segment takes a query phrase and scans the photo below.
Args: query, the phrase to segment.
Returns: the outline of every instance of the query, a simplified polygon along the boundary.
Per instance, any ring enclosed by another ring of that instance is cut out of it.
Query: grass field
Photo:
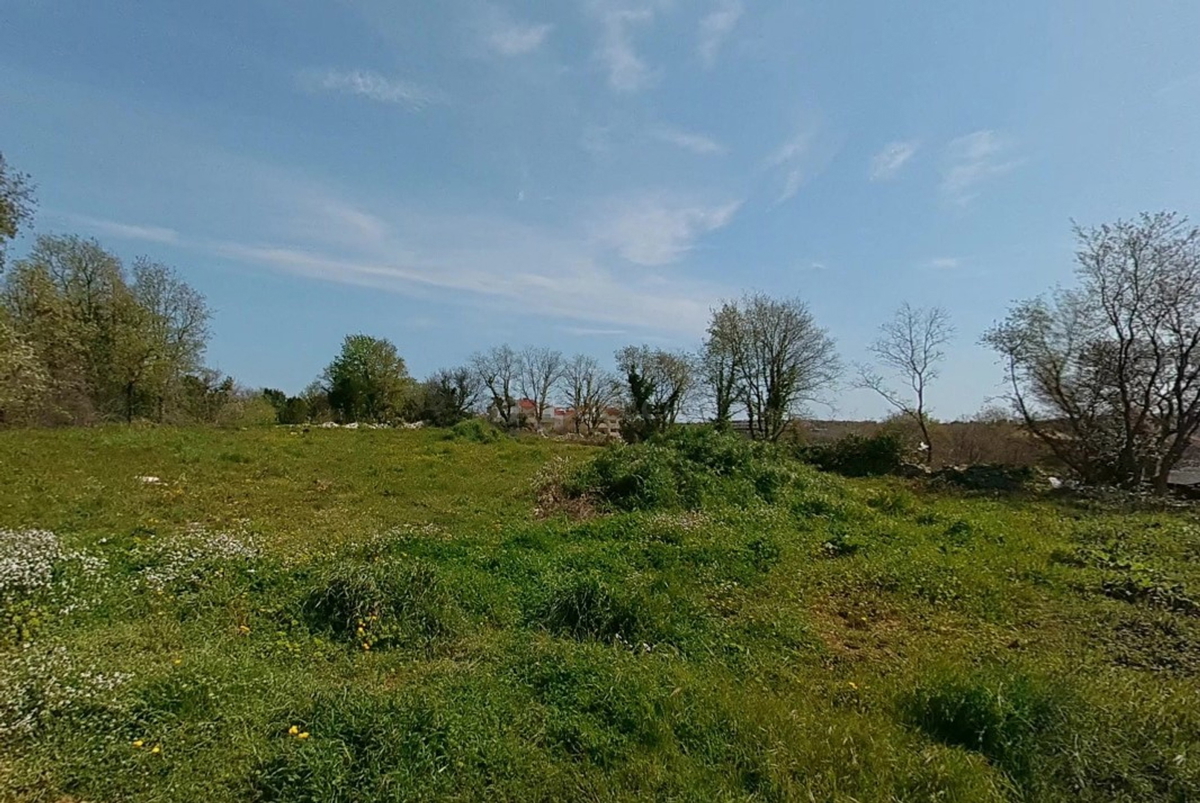
[[[1200,794],[1200,529],[1193,513],[1115,510],[1047,498],[974,498],[892,480],[846,481],[751,447],[718,442],[611,451],[531,439],[482,443],[441,432],[108,428],[0,433],[0,799],[25,801],[770,800],[826,801],[1197,800]],[[594,516],[567,518],[552,503],[584,490]],[[557,496],[534,492],[538,473]]]

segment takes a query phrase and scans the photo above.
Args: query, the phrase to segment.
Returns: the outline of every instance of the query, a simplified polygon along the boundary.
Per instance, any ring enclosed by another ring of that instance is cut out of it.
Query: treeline
[[[93,240],[67,235],[39,236],[28,254],[7,267],[5,248],[33,216],[33,185],[0,160],[0,423],[88,423],[107,420],[204,421],[230,420],[426,422],[444,426],[482,412],[503,426],[543,428],[554,405],[571,409],[569,428],[586,435],[616,424],[627,441],[643,440],[685,418],[741,426],[756,440],[777,440],[807,408],[849,385],[873,390],[920,433],[920,448],[929,463],[938,440],[932,433],[929,397],[954,330],[946,310],[905,305],[880,326],[866,363],[855,364],[849,384],[834,341],[801,300],[752,294],[714,308],[703,342],[690,353],[633,345],[617,351],[611,368],[586,355],[568,357],[550,348],[497,346],[420,381],[411,377],[394,343],[353,334],[318,379],[297,397],[273,390],[250,393],[203,365],[210,312],[203,298],[168,267],[144,256],[127,266]],[[980,338],[1002,362],[1011,415],[1063,465],[1087,482],[1166,490],[1171,471],[1192,448],[1200,423],[1200,231],[1178,215],[1163,212],[1092,228],[1076,227],[1076,284],[1016,305]]]

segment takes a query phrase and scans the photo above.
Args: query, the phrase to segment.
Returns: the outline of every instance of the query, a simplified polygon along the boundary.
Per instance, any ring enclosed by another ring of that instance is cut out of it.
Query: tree
[[[23,226],[32,216],[35,205],[34,194],[34,187],[29,176],[15,170],[8,165],[2,153],[0,153],[0,269],[3,269],[6,245],[17,236]]]
[[[728,345],[734,341],[739,319],[737,307],[727,304],[714,311],[699,362],[701,378],[713,409],[713,420],[718,429],[728,428],[732,422],[732,416],[739,399],[745,395],[739,384],[739,375],[734,352]]]
[[[323,379],[331,407],[342,422],[388,422],[397,418],[410,399],[414,388],[403,359],[399,356],[396,346],[388,340],[360,334],[345,337],[340,353],[323,372]]]
[[[982,340],[1003,358],[1012,404],[1027,428],[1085,481],[1135,488],[1148,479],[1159,494],[1166,491],[1169,474],[1200,427],[1200,231],[1175,214],[1163,212],[1086,229],[1075,225],[1077,286],[1014,305],[1007,318],[987,332]]]
[[[198,370],[208,335],[209,312],[204,298],[166,266],[143,257],[136,259],[131,278],[118,258],[93,240],[70,236],[39,236],[27,257],[17,261],[5,275],[0,302],[23,341],[33,348],[46,372],[52,405],[77,423],[97,417],[119,417],[129,421],[140,414],[163,418],[166,401],[178,391],[182,376]]]
[[[49,387],[49,377],[35,350],[6,319],[4,313],[0,310],[0,425],[26,422],[35,418],[38,414]]]
[[[541,430],[545,411],[549,405],[549,398],[552,390],[562,377],[564,359],[562,352],[545,347],[536,347],[530,346],[523,350],[520,357],[520,372],[518,376],[518,386],[523,397],[529,399],[534,404],[535,428]]]
[[[833,339],[818,325],[805,304],[798,299],[774,299],[762,294],[754,294],[725,304],[713,313],[706,350],[711,359],[718,357],[731,367],[731,387],[737,387],[747,413],[752,437],[764,440],[777,440],[802,404],[814,401],[835,382],[840,373],[840,364]]]
[[[446,427],[451,426],[470,417],[481,397],[482,389],[477,374],[469,367],[464,366],[455,368],[439,370],[422,384],[418,418],[435,426]]]
[[[133,420],[139,395],[157,420],[162,421],[166,397],[183,375],[199,370],[208,337],[209,310],[203,296],[180,279],[170,267],[145,257],[138,257],[134,264],[130,298],[132,305],[126,313],[125,327],[119,338],[117,367],[123,384],[127,421]]]
[[[622,435],[629,441],[643,440],[674,425],[695,388],[695,368],[693,359],[685,353],[671,352],[643,345],[626,347],[615,353],[618,367],[625,380],[626,406],[621,423]]]
[[[911,389],[911,394],[897,391],[883,374],[869,366],[859,366],[859,377],[861,385],[874,391],[902,414],[915,421],[922,435],[926,459],[932,464],[933,440],[930,435],[926,401],[927,387],[938,375],[938,367],[945,355],[942,349],[952,338],[953,330],[948,312],[940,307],[914,308],[906,302],[897,310],[892,319],[881,325],[879,337],[868,348],[885,369],[897,375]]]
[[[516,400],[513,395],[522,369],[520,357],[507,345],[494,347],[488,351],[476,353],[470,360],[469,365],[490,398],[491,407],[507,427],[511,427],[517,424]]]
[[[603,370],[596,358],[579,353],[566,362],[563,369],[563,381],[567,403],[574,409],[574,428],[577,435],[583,427],[589,435],[593,433],[603,419],[607,410],[619,402],[621,393],[620,380],[613,374]]]

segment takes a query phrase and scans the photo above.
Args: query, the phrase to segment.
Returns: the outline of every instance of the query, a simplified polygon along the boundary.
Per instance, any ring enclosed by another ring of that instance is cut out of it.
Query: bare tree
[[[518,376],[518,383],[522,395],[533,403],[536,420],[535,428],[541,431],[544,414],[549,404],[549,397],[552,390],[562,377],[564,361],[563,354],[559,351],[544,347],[529,346],[523,350],[520,357],[521,370]]]
[[[615,353],[618,367],[624,379],[627,402],[622,421],[622,432],[627,440],[642,440],[657,432],[662,432],[674,425],[690,400],[696,388],[695,361],[690,354],[654,349],[643,345],[626,347]]]
[[[486,351],[477,353],[471,357],[469,365],[475,373],[490,399],[491,406],[506,426],[511,427],[516,425],[518,413],[514,395],[522,369],[521,357],[509,346],[505,344]]]
[[[1078,286],[1016,305],[1005,320],[985,334],[983,341],[1000,353],[1004,361],[1013,406],[1031,432],[1086,481],[1135,487],[1148,479],[1159,494],[1166,491],[1169,475],[1200,427],[1200,231],[1175,214],[1163,212],[1089,229],[1076,226]]]
[[[574,409],[574,430],[579,435],[582,425],[590,435],[596,429],[608,409],[619,402],[621,390],[619,379],[611,373],[603,370],[596,359],[588,355],[578,354],[566,362],[563,369],[563,382],[568,404]]]
[[[776,440],[802,405],[819,400],[840,375],[841,367],[833,339],[816,322],[806,305],[799,299],[774,299],[762,294],[752,294],[736,302],[727,303],[714,313],[709,335],[708,352],[723,354],[733,367],[733,375],[749,418],[751,436],[757,439]]]
[[[938,367],[945,355],[942,349],[951,339],[954,331],[947,311],[940,307],[916,308],[905,302],[896,312],[891,320],[881,325],[879,337],[868,348],[884,368],[895,376],[891,379],[871,366],[858,366],[860,384],[878,394],[901,413],[913,419],[920,429],[925,447],[925,458],[932,464],[933,440],[930,435],[926,401],[928,385],[938,377]],[[908,386],[909,391],[896,391],[893,381],[897,379]]]

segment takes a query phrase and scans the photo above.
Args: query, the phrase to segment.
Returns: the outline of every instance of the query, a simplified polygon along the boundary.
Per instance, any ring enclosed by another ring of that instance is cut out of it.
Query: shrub
[[[1039,761],[1044,755],[1043,736],[1062,721],[1065,710],[1049,687],[1028,675],[997,669],[979,671],[945,670],[935,673],[902,702],[904,720],[928,736],[945,744],[975,751],[983,755],[1021,787],[1029,788],[1034,781]]]
[[[905,461],[905,447],[901,437],[885,432],[867,437],[851,434],[830,443],[796,447],[795,453],[798,458],[823,470],[853,477],[876,476],[896,472]]]
[[[490,423],[479,418],[471,418],[459,422],[450,428],[447,436],[450,440],[480,443],[493,443],[499,440],[503,434],[499,429]]]
[[[589,496],[620,510],[695,509],[714,503],[744,504],[748,500],[774,501],[795,479],[794,473],[774,447],[749,441],[736,435],[720,432],[710,427],[679,427],[643,443],[609,447],[577,472],[567,486],[567,492],[576,497]]]
[[[458,629],[459,611],[442,585],[434,568],[425,564],[407,562],[394,558],[383,558],[374,562],[341,566],[323,579],[304,599],[303,610],[310,625],[348,643],[367,649],[382,649],[414,645],[427,650],[436,640],[453,635]]]
[[[551,586],[543,598],[530,606],[526,619],[555,633],[579,640],[594,639],[608,641],[616,639],[631,642],[653,637],[648,600],[638,594],[616,589],[594,574],[589,573],[567,577]]]

